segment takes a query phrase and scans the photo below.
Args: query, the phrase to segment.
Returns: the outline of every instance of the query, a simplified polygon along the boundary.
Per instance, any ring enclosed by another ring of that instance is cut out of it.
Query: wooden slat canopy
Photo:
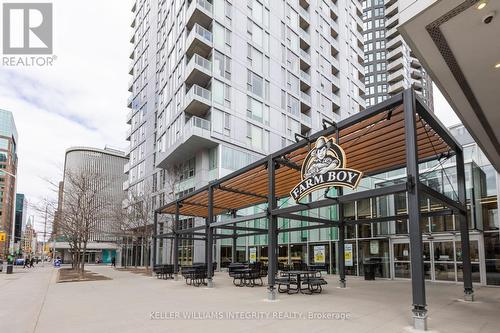
[[[405,167],[406,161],[404,109],[402,96],[398,95],[374,107],[361,112],[361,114],[346,119],[337,124],[339,132],[339,144],[344,149],[347,159],[347,167],[361,171],[366,175],[372,175],[388,170],[392,170]],[[214,189],[213,211],[215,215],[267,202],[268,188],[268,175],[267,166],[268,156],[242,169],[211,183]],[[310,143],[314,143],[315,139],[321,135],[336,138],[336,129],[331,126],[313,135],[307,140],[303,140],[271,155],[275,159],[284,159],[288,163],[281,163],[275,174],[275,192],[277,197],[288,197],[290,190],[301,180],[300,171],[296,168],[301,166],[304,159],[309,151]],[[420,161],[439,157],[453,150],[419,114],[415,112],[416,126],[416,139],[418,147],[418,157]],[[170,203],[158,210],[159,213],[175,214],[176,204],[180,202],[179,215],[207,217],[208,185],[178,200]]]

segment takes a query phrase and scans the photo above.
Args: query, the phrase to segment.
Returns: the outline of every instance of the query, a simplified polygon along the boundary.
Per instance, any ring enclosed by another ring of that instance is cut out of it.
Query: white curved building
[[[115,208],[120,208],[125,197],[125,193],[123,190],[123,183],[127,177],[123,172],[125,165],[128,161],[124,152],[106,147],[102,149],[87,147],[82,147],[76,146],[66,150],[65,158],[63,188],[69,186],[67,179],[69,173],[81,170],[98,173],[104,176],[98,180],[107,183],[108,195],[112,203],[109,216],[113,216],[112,212]],[[96,230],[91,236],[88,246],[87,262],[94,262],[99,259],[106,263],[110,263],[113,256],[119,261],[120,256],[117,252],[118,248],[114,241],[115,237],[112,233],[112,222],[105,219],[98,222]],[[56,242],[56,248],[65,261],[70,260],[69,248],[69,244],[65,242]],[[60,191],[62,208],[64,209],[65,201],[64,195],[68,189]]]

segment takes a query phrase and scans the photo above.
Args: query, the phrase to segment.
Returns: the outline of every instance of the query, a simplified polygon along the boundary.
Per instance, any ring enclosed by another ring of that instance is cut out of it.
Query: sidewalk
[[[50,284],[55,282],[56,272],[50,263],[45,263],[43,268],[40,263],[33,268],[27,269],[18,266],[14,266],[14,274],[8,275],[4,272],[0,274],[0,332],[31,333],[34,332],[39,316],[41,310]]]
[[[326,276],[328,283],[321,295],[291,295],[279,294],[276,302],[266,301],[266,287],[244,288],[235,287],[226,273],[216,273],[213,289],[188,286],[183,281],[163,280],[129,272],[116,270],[108,266],[88,265],[86,269],[109,277],[113,280],[55,283],[56,270],[48,268],[10,275],[0,274],[0,287],[2,291],[7,289],[7,298],[0,303],[0,312],[4,316],[0,324],[0,332],[73,333],[117,332],[121,333],[152,332],[216,332],[247,333],[260,331],[277,333],[367,332],[408,332],[411,324],[411,285],[409,281],[391,281],[379,279],[370,281],[348,276],[348,288],[339,290],[337,276]],[[497,332],[500,325],[500,288],[475,288],[477,302],[469,303],[461,301],[463,287],[459,284],[426,283],[429,314],[429,328],[435,332]],[[323,313],[350,313],[350,318],[343,320],[298,318],[227,318],[233,315],[272,315],[300,313],[325,314]],[[227,316],[222,319],[205,317],[213,314]],[[10,319],[5,327],[5,317]]]

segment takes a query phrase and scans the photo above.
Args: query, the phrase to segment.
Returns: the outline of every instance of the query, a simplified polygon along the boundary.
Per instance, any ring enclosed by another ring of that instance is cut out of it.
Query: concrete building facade
[[[363,0],[363,10],[364,38],[365,94],[367,107],[381,102],[391,96],[411,87],[416,90],[430,108],[433,108],[432,82],[420,63],[397,30],[399,19],[400,0]]]
[[[26,227],[28,202],[24,194],[18,193],[16,195],[16,201],[15,224],[15,229],[14,236],[15,234],[14,245],[16,253],[20,249],[20,245],[22,236],[22,232]]]
[[[123,189],[139,192],[151,187],[155,207],[160,207],[171,198],[184,195],[259,158],[294,142],[296,136],[305,136],[322,128],[323,120],[337,121],[364,109],[363,27],[361,2],[357,1],[297,0],[272,1],[268,0],[236,1],[219,0],[165,1],[138,1],[133,6],[133,44],[129,106],[131,110],[127,119],[132,126],[126,138],[130,140],[130,161],[125,171],[129,175]],[[182,239],[180,259],[184,262],[202,261],[204,257],[204,244]],[[173,189],[168,187],[169,171],[174,167],[179,173],[179,181]],[[159,259],[167,261],[170,256],[166,240],[159,245]],[[187,227],[205,222],[186,218],[181,225]],[[167,228],[167,221],[160,221],[160,230]]]
[[[97,222],[95,229],[92,233],[87,248],[86,261],[92,263],[98,261],[110,264],[112,257],[120,258],[119,248],[116,243],[115,226],[114,222],[115,212],[120,208],[125,197],[123,190],[123,183],[126,177],[123,172],[124,166],[128,162],[124,152],[106,147],[102,149],[86,147],[73,147],[66,150],[64,170],[64,178],[58,194],[63,196],[59,200],[61,204],[60,211],[64,212],[65,206],[65,193],[71,192],[71,183],[66,179],[70,173],[78,174],[78,172],[95,172],[103,177],[98,180],[105,182],[107,190],[106,194],[107,198],[106,200],[110,200],[110,204],[106,209],[110,211],[103,220]],[[71,260],[70,249],[69,245],[61,235],[55,234],[56,245],[55,243],[56,254],[62,258],[64,263]],[[56,231],[57,229],[57,219],[60,212],[56,214]]]
[[[18,162],[17,155],[18,135],[13,115],[10,111],[0,110],[0,232],[5,233],[5,240],[0,242],[0,257],[5,259],[12,248],[13,244],[12,233],[15,221],[16,182],[17,168]]]

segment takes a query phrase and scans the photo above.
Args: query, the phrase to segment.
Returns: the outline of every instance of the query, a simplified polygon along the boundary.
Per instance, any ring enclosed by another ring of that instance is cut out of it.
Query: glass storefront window
[[[500,234],[497,232],[485,232],[484,235],[485,262],[486,270],[486,281],[488,285],[500,285]]]
[[[364,264],[371,264],[376,265],[375,271],[376,277],[386,278],[390,278],[390,268],[389,247],[389,243],[387,239],[374,239],[370,240],[363,240],[359,242],[360,249],[359,250],[360,275],[364,275]]]

